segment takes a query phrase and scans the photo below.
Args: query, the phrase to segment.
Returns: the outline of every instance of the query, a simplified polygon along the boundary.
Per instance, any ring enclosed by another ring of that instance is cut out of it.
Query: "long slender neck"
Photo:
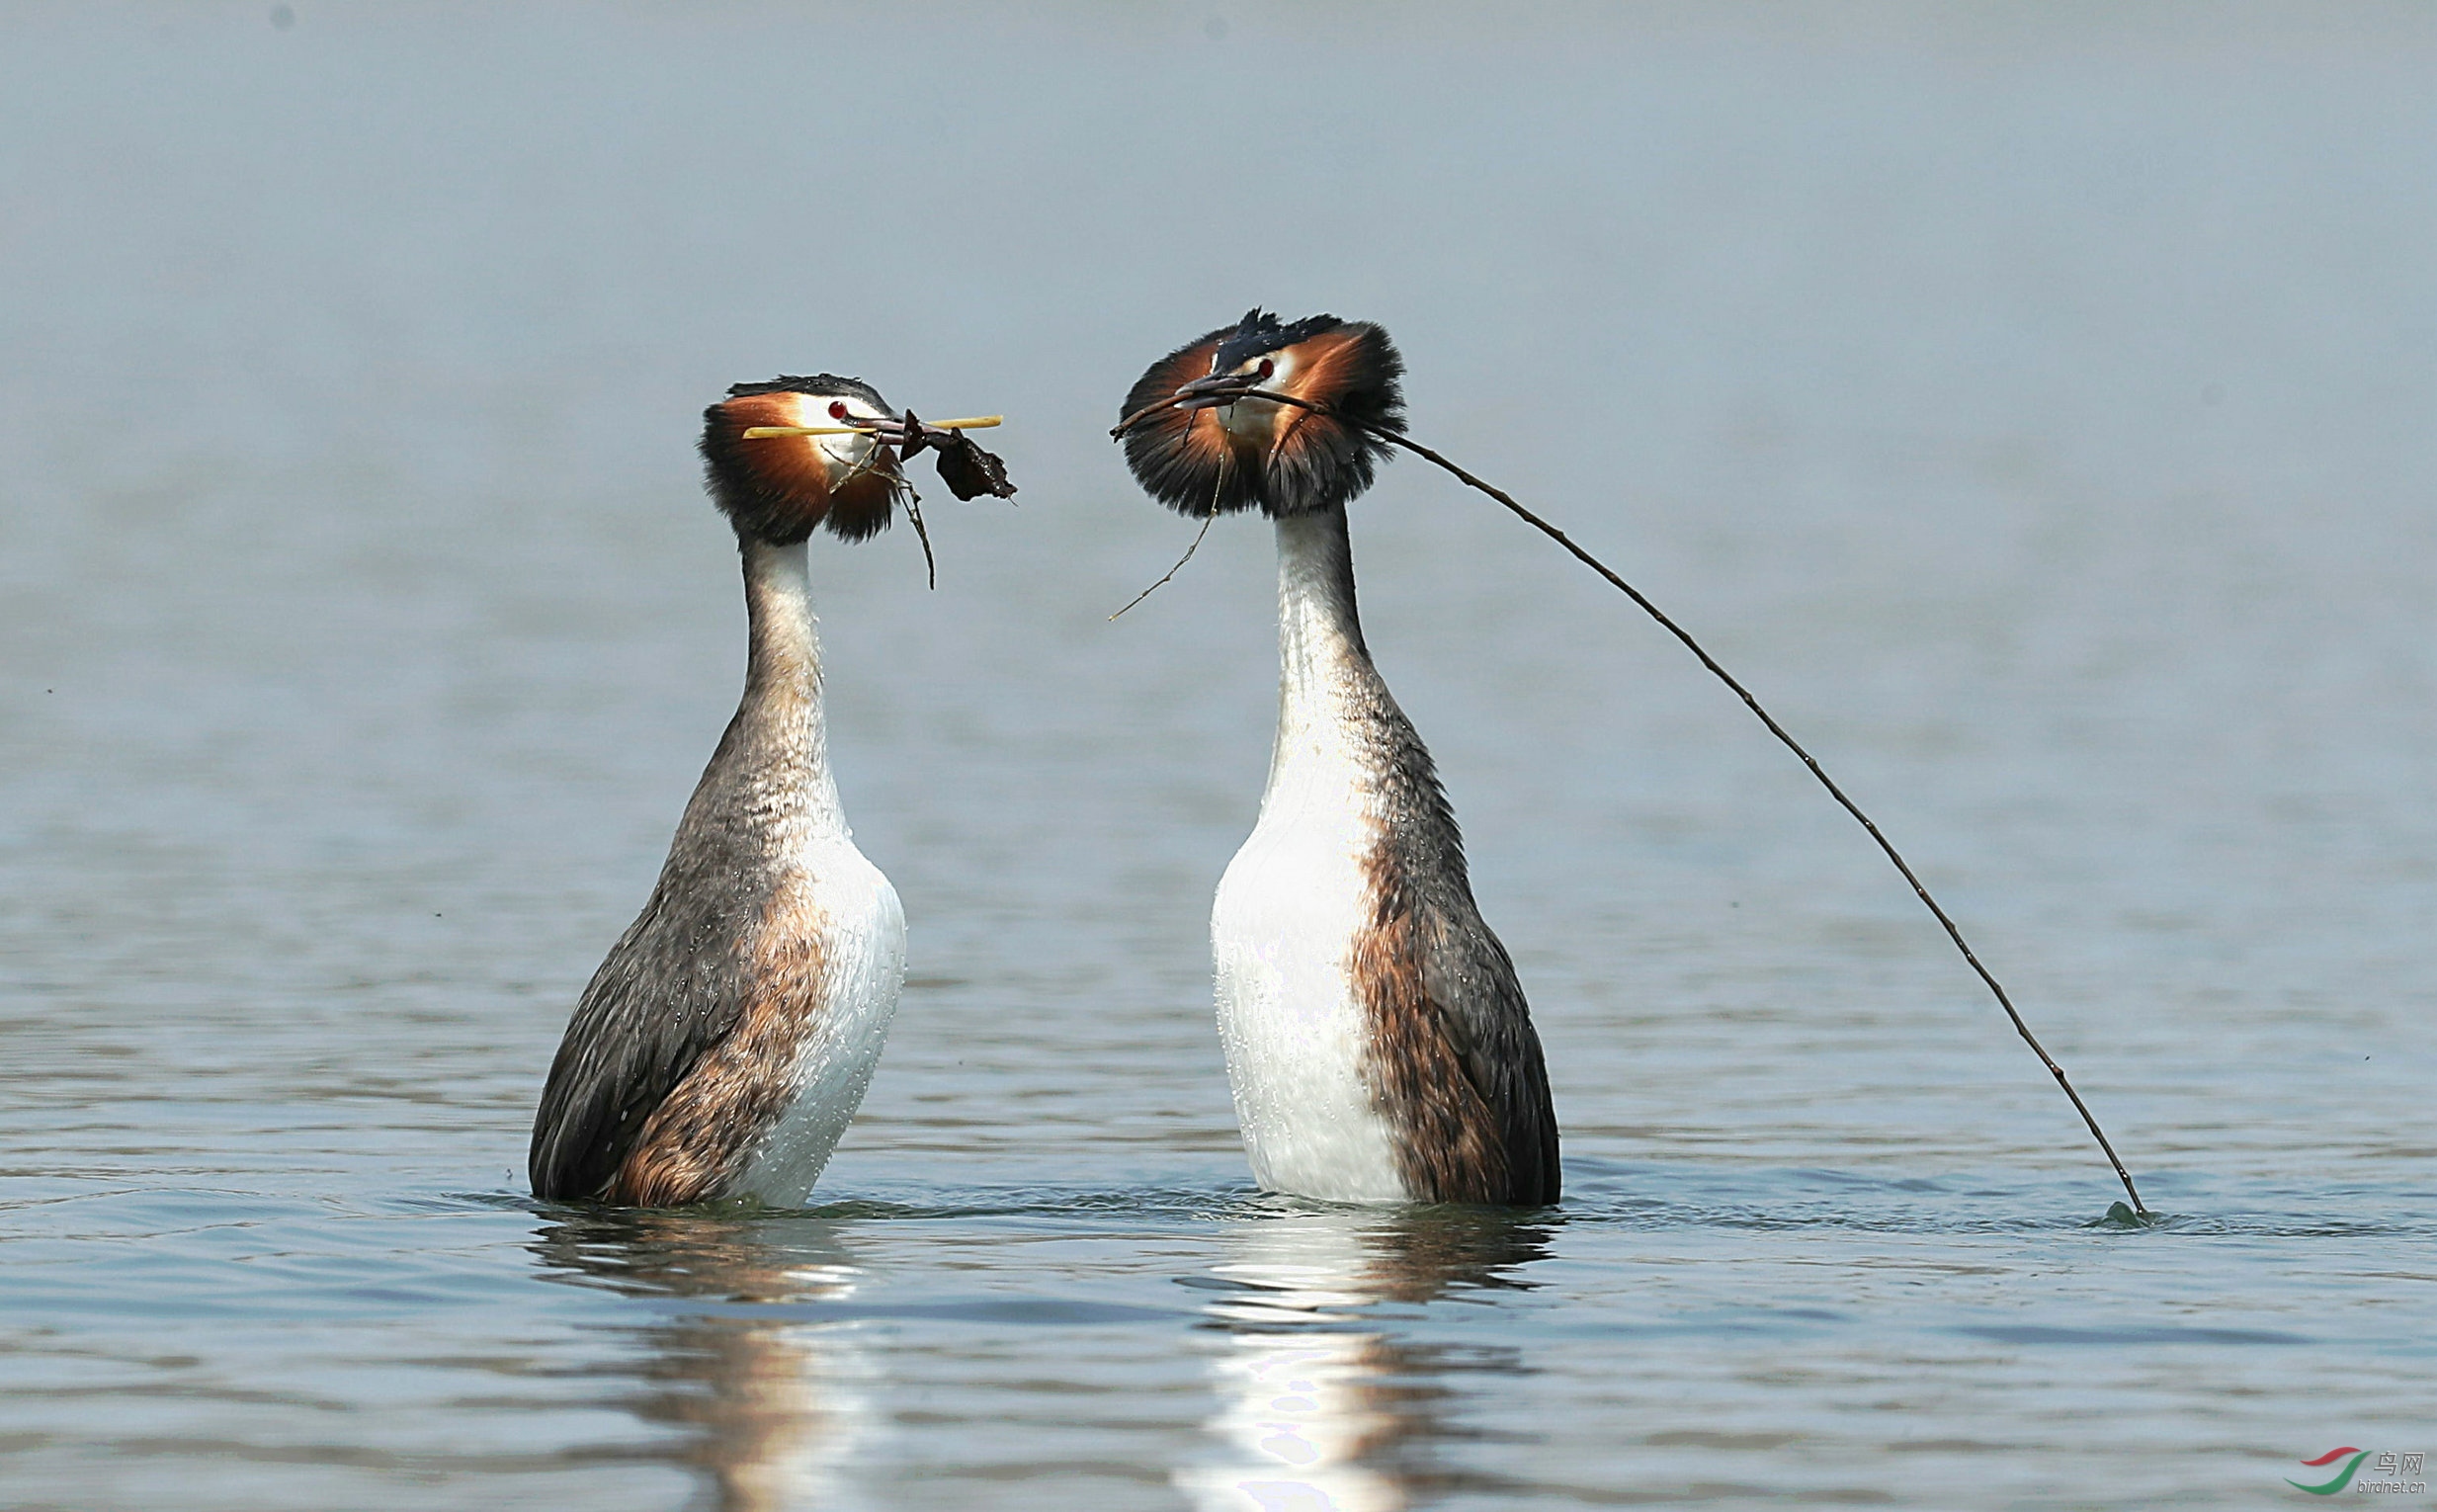
[[[757,804],[815,830],[844,832],[845,826],[826,748],[820,657],[803,542],[784,546],[749,541],[743,545],[743,567],[750,628],[750,644],[746,685],[731,735],[742,735]]]
[[[1290,785],[1290,778],[1310,761],[1344,761],[1365,743],[1349,738],[1350,726],[1372,722],[1393,705],[1372,662],[1360,628],[1345,512],[1343,506],[1276,520],[1279,564],[1280,713],[1265,807]]]

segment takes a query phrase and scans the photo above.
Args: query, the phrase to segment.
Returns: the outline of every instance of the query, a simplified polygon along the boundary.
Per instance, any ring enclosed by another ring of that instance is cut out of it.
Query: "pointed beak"
[[[1247,372],[1215,375],[1189,382],[1178,388],[1172,401],[1176,407],[1190,411],[1232,404],[1259,387],[1270,377],[1265,363],[1262,368]]]
[[[930,429],[909,412],[901,416],[856,417],[856,424],[866,432],[874,443],[899,448],[909,457],[919,452],[924,444],[924,433]]]
[[[1183,384],[1167,397],[1152,401],[1123,418],[1110,434],[1113,439],[1121,439],[1147,418],[1172,408],[1191,414],[1198,411],[1234,404],[1269,380],[1276,370],[1266,359],[1250,371],[1212,375]]]

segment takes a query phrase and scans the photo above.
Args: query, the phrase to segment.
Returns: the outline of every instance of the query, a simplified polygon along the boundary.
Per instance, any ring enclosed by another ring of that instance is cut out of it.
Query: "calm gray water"
[[[2437,1204],[2430,1013],[2437,989],[2437,12],[2425,6],[1859,8],[1303,11],[1197,3],[1116,10],[293,5],[26,7],[0,19],[0,1502],[53,1508],[1556,1508],[1646,1504],[2061,1507],[2292,1505],[2330,1447],[2437,1454]],[[1370,638],[1442,767],[1550,1049],[1567,1142],[1566,1203],[1528,1216],[1330,1210],[1249,1190],[1208,1013],[1208,894],[1255,810],[1275,699],[1268,540],[1234,521],[1140,610],[1106,623],[1189,539],[1132,488],[1102,432],[1144,362],[1254,302],[1383,320],[1409,355],[1414,431],[1555,516],[1713,643],[1912,852],[2099,1111],[2166,1222],[2108,1225],[2114,1182],[2053,1086],[1863,836],[1682,651],[1551,546],[1407,459],[1355,511]],[[832,368],[927,413],[1000,411],[1020,508],[933,501],[938,593],[908,533],[816,551],[845,800],[912,917],[913,980],[871,1098],[805,1214],[630,1216],[534,1205],[521,1178],[531,1101],[575,992],[644,895],[679,807],[732,704],[743,654],[732,551],[691,456],[700,407],[730,381]]]

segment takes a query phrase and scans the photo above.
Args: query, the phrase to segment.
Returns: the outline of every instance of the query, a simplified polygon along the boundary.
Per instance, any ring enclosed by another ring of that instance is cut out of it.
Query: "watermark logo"
[[[2305,1468],[2324,1470],[2340,1461],[2342,1468],[2321,1483],[2313,1484],[2288,1478],[2287,1483],[2311,1495],[2330,1496],[2344,1492],[2349,1486],[2356,1494],[2426,1494],[2426,1482],[2418,1479],[2424,1466],[2424,1452],[2376,1451],[2372,1473],[2374,1478],[2355,1480],[2364,1461],[2371,1461],[2373,1452],[2353,1446],[2341,1446],[2313,1459],[2302,1461]]]

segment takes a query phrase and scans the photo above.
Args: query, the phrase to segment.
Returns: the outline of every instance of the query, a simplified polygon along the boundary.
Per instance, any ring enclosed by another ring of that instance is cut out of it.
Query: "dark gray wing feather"
[[[1399,903],[1409,909],[1423,997],[1472,1087],[1489,1110],[1508,1161],[1508,1202],[1520,1205],[1552,1205],[1561,1193],[1557,1131],[1541,1044],[1510,957],[1482,919],[1471,893],[1462,836],[1428,751],[1384,686],[1376,685],[1385,761],[1384,795],[1391,810],[1388,828],[1398,879]]]
[[[760,914],[765,887],[761,854],[721,768],[741,755],[740,717],[723,739],[687,809],[649,902],[611,951],[584,990],[553,1061],[537,1114],[528,1162],[534,1193],[544,1199],[578,1200],[600,1196],[630,1153],[653,1112],[702,1057],[733,1031],[742,1013],[747,969],[738,954]]]
[[[1461,910],[1425,907],[1416,921],[1423,989],[1472,1086],[1498,1123],[1509,1165],[1510,1201],[1525,1205],[1553,1205],[1560,1195],[1557,1131],[1541,1043],[1531,1022],[1525,997],[1508,953],[1480,918],[1467,887]]]

